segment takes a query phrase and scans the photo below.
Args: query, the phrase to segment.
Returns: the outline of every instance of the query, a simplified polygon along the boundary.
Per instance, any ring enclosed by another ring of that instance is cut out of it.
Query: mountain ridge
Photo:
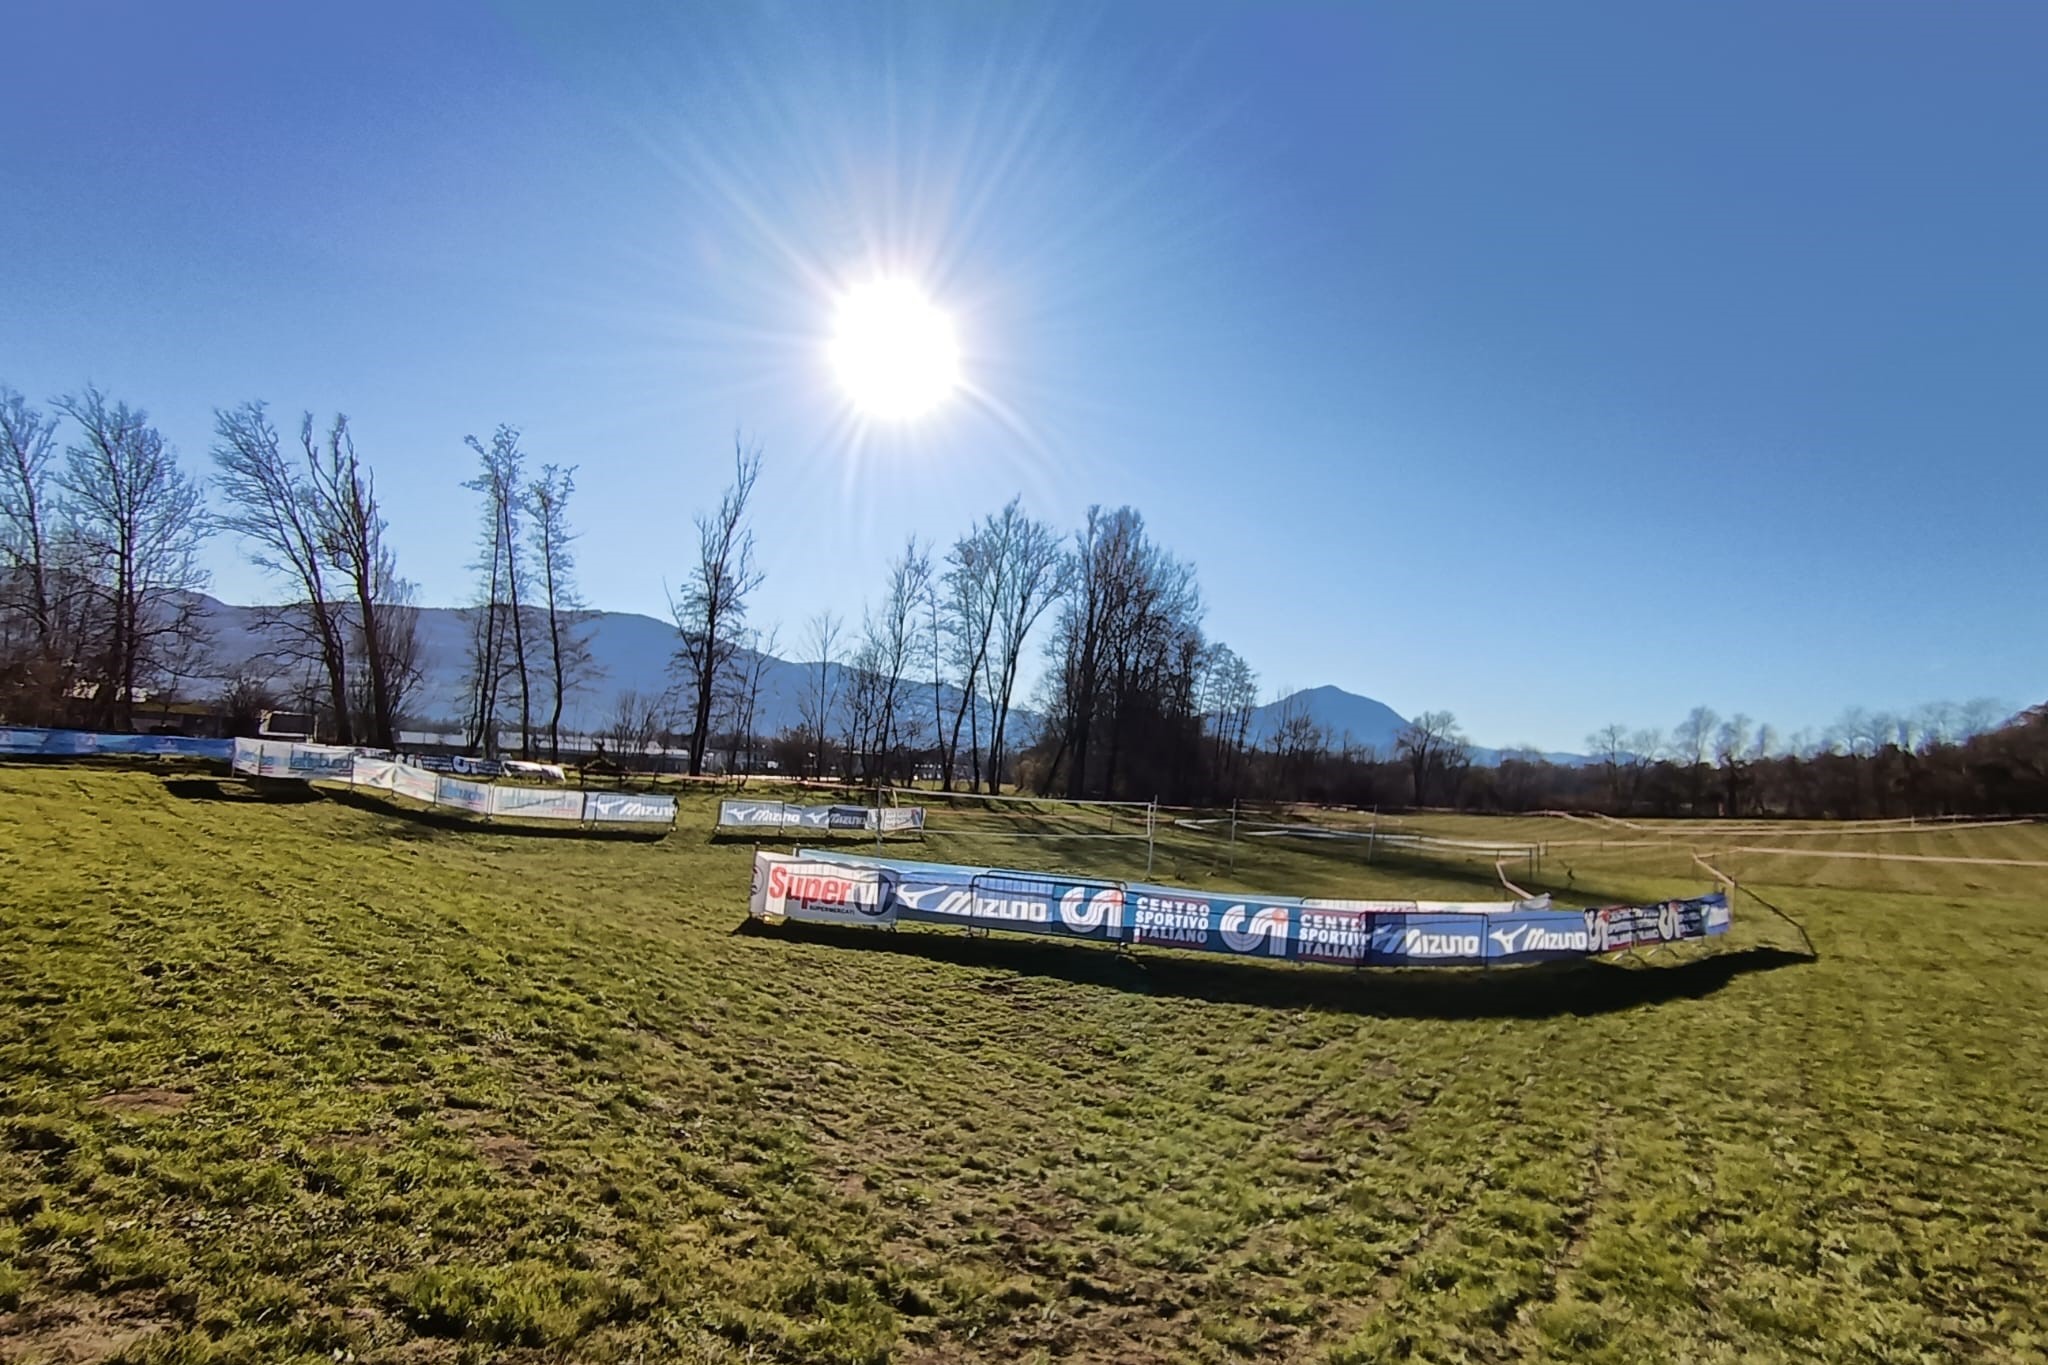
[[[589,627],[591,656],[602,671],[564,704],[563,727],[580,733],[605,730],[627,692],[657,697],[671,688],[670,666],[677,640],[674,624],[642,613],[594,610],[578,616]],[[1292,692],[1253,709],[1247,733],[1250,743],[1268,746],[1288,718],[1306,713],[1332,749],[1370,748],[1383,758],[1393,755],[1396,738],[1409,719],[1377,699],[1329,683]],[[420,641],[424,676],[408,709],[424,724],[457,727],[466,709],[463,675],[467,633],[462,608],[420,607]],[[274,608],[230,604],[205,594],[195,594],[198,615],[210,636],[208,669],[196,676],[220,683],[245,671],[263,672],[262,657],[276,646],[260,627],[263,613]],[[756,714],[756,731],[770,736],[796,727],[816,663],[767,656]],[[1040,718],[1027,708],[1013,708],[1011,743],[1020,750],[1035,735]],[[1491,766],[1511,751],[1473,746],[1473,762]],[[946,686],[939,693],[949,724],[960,694]],[[834,683],[843,696],[848,670],[834,663]],[[1553,762],[1582,763],[1583,755],[1545,754]],[[982,707],[982,732],[986,737],[989,713]],[[929,685],[920,683],[921,694],[929,707]]]

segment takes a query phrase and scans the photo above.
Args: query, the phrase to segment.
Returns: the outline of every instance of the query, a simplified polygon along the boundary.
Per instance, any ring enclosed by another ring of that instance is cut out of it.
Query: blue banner
[[[32,727],[0,727],[0,754],[79,757],[99,755],[185,757],[226,762],[232,756],[233,740],[207,739],[170,735],[145,735],[44,729]]]
[[[881,870],[884,902],[894,919],[1056,935],[1258,958],[1352,966],[1489,966],[1575,958],[1726,934],[1731,919],[1725,894],[1644,905],[1575,910],[1550,909],[1546,900],[1493,903],[1337,902],[1210,892],[1043,873],[875,858],[810,849],[798,853],[808,860]]]

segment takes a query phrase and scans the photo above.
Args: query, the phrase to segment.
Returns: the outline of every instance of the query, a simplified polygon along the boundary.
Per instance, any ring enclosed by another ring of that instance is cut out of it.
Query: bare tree
[[[372,661],[382,673],[384,704],[388,709],[391,729],[389,747],[397,747],[399,725],[409,713],[411,701],[426,672],[419,632],[420,610],[416,603],[416,585],[392,574],[382,580],[376,594],[375,635],[361,635],[364,644],[357,654],[365,663],[355,671],[359,679],[367,679]],[[376,685],[362,681],[357,684],[359,714],[368,721],[376,718]],[[360,726],[366,733],[375,733],[375,725]],[[393,566],[388,556],[384,559],[387,570]]]
[[[231,733],[237,735],[254,735],[260,726],[265,713],[278,708],[278,700],[271,679],[244,670],[228,681],[216,699],[223,721]]]
[[[1025,516],[1014,497],[997,516],[995,543],[1002,557],[1002,567],[995,577],[996,640],[990,666],[992,717],[989,771],[989,792],[1000,792],[1007,753],[1007,731],[1018,674],[1030,636],[1043,614],[1070,589],[1070,561],[1063,551],[1059,536],[1050,525]]]
[[[973,716],[974,728],[970,735],[972,768],[977,788],[980,770],[979,710],[990,646],[998,618],[1001,581],[1007,558],[1000,540],[1004,529],[991,517],[962,536],[946,554],[946,568],[940,579],[942,611],[957,699],[949,731],[941,729],[939,739],[942,790],[951,791],[963,723]]]
[[[1623,776],[1628,757],[1628,731],[1621,723],[1611,723],[1589,735],[1585,741],[1590,754],[1599,759],[1607,779],[1611,800],[1617,808],[1623,803]]]
[[[868,666],[878,680],[875,745],[879,774],[886,776],[891,755],[908,737],[910,724],[907,687],[918,643],[918,612],[932,587],[930,552],[913,537],[908,539],[900,556],[891,563],[887,588],[878,611],[864,614],[863,650]]]
[[[241,537],[248,561],[284,583],[289,599],[283,606],[261,613],[267,636],[282,643],[281,658],[286,663],[314,662],[324,677],[337,740],[344,745],[354,743],[344,622],[328,585],[329,559],[323,542],[328,523],[317,480],[322,463],[312,435],[312,416],[307,413],[300,432],[306,467],[295,468],[260,400],[215,411],[216,441],[212,451],[219,489],[227,506],[218,524]]]
[[[567,519],[567,507],[574,490],[574,466],[543,465],[541,477],[529,485],[527,496],[535,570],[545,615],[545,646],[547,670],[551,685],[547,729],[550,760],[559,761],[561,718],[567,697],[594,675],[588,628],[578,616],[584,606],[575,584],[573,542],[576,538]]]
[[[131,728],[139,688],[178,666],[200,637],[194,595],[207,581],[195,558],[207,528],[200,486],[181,470],[174,454],[141,410],[108,399],[90,386],[81,395],[64,397],[56,406],[79,426],[83,443],[69,447],[59,480],[72,532],[77,536],[95,604],[95,722]]]
[[[628,756],[641,763],[646,763],[649,750],[662,730],[665,702],[659,695],[646,694],[634,689],[626,689],[618,693],[603,735],[612,741],[615,759],[623,767],[628,764]]]
[[[1959,709],[1959,737],[1965,739],[1988,733],[1998,728],[2012,716],[2012,707],[1994,698],[1978,697],[1963,704]]]
[[[410,585],[398,576],[394,554],[383,540],[386,525],[376,498],[373,475],[359,458],[346,416],[336,415],[322,444],[315,444],[311,414],[303,420],[301,439],[309,456],[321,551],[333,566],[349,596],[358,669],[360,733],[369,744],[388,749],[396,746],[399,694],[407,684],[398,675],[407,668],[417,672],[416,612],[410,609]]]
[[[1414,791],[1414,801],[1417,806],[1425,806],[1429,782],[1432,776],[1460,767],[1468,759],[1467,744],[1452,713],[1448,711],[1426,711],[1410,721],[1395,737],[1395,751],[1409,765]]]
[[[11,718],[52,719],[69,687],[71,658],[75,651],[80,577],[66,552],[71,546],[58,514],[52,476],[57,422],[29,406],[20,393],[0,386],[0,677],[9,693],[0,706]]]
[[[715,513],[698,515],[699,552],[680,598],[671,598],[671,609],[680,637],[677,659],[683,682],[693,696],[689,773],[701,774],[713,703],[721,677],[737,650],[748,597],[764,578],[754,561],[754,537],[747,523],[749,501],[762,465],[759,448],[748,448],[735,437],[735,480],[726,490]]]
[[[837,708],[838,695],[839,645],[844,622],[828,609],[820,612],[808,622],[801,649],[813,659],[807,666],[805,686],[799,701],[799,712],[802,724],[815,745],[814,776],[823,777],[832,724]]]
[[[881,772],[881,747],[879,741],[883,708],[883,674],[873,640],[864,632],[845,668],[842,709],[843,727],[842,747],[848,780],[858,776],[878,780]]]
[[[483,558],[477,563],[486,597],[479,607],[485,621],[473,644],[473,679],[478,691],[475,710],[486,751],[496,745],[496,705],[501,684],[508,681],[517,686],[522,756],[531,757],[533,732],[530,664],[523,607],[527,592],[526,548],[522,537],[524,453],[519,448],[520,430],[500,424],[487,449],[473,434],[464,441],[479,459],[479,473],[463,486],[484,497]]]
[[[769,667],[779,646],[779,627],[772,627],[765,636],[753,629],[747,633],[744,656],[736,659],[729,737],[728,773],[752,773],[756,737],[755,729],[760,696]]]
[[[1779,739],[1775,729],[1769,722],[1758,724],[1748,757],[1753,762],[1761,762],[1774,756],[1779,750]]]
[[[1246,661],[1227,645],[1219,642],[1211,646],[1204,661],[1204,683],[1202,709],[1211,728],[1213,744],[1211,768],[1217,791],[1238,795],[1252,714],[1258,706],[1257,677]]]
[[[1299,699],[1299,694],[1289,690],[1281,705],[1273,737],[1276,777],[1284,791],[1299,792],[1305,788],[1315,768],[1327,754],[1329,746],[1328,734]]]
[[[1737,713],[1721,724],[1716,734],[1714,746],[1715,760],[1721,769],[1725,795],[1725,814],[1731,816],[1739,815],[1743,785],[1743,765],[1751,738],[1752,721],[1746,714]]]
[[[1692,810],[1696,814],[1703,800],[1707,762],[1719,717],[1710,707],[1696,705],[1672,732],[1672,745],[1677,757],[1687,768],[1690,780]]]

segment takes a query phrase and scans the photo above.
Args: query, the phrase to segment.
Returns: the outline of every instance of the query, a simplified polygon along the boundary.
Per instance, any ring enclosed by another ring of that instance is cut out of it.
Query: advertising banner
[[[192,738],[173,735],[145,735],[44,729],[39,727],[0,727],[0,754],[75,757],[102,755],[165,756],[232,761],[234,741]]]
[[[0,753],[24,755],[83,756],[96,752],[96,735],[86,732],[58,731],[27,727],[0,728]]]
[[[391,790],[400,795],[429,804],[438,801],[439,777],[428,770],[406,763],[398,763],[393,765]]]
[[[291,770],[292,746],[289,742],[277,741],[261,741],[258,774],[267,778],[288,779],[298,775]]]
[[[884,877],[885,897],[900,920],[1080,937],[1252,957],[1349,966],[1482,966],[1576,958],[1650,944],[1700,939],[1729,931],[1730,915],[1726,895],[1584,911],[1552,909],[1548,897],[1496,902],[1361,901],[1216,894],[1179,888],[1078,879],[1061,875],[854,856],[821,850],[798,850],[797,857],[821,865],[874,869]]]
[[[674,796],[652,794],[589,792],[585,794],[584,818],[593,823],[646,823],[673,824],[676,813],[676,802]]]
[[[896,917],[894,901],[885,894],[886,875],[880,869],[806,859],[794,856],[759,851],[755,859],[749,914],[772,921],[787,919],[807,922],[854,923],[883,927],[893,926]]]
[[[718,826],[722,828],[826,832],[874,831],[893,832],[924,829],[925,819],[923,808],[874,808],[850,805],[806,806],[778,801],[729,799],[720,802]]]
[[[499,817],[575,822],[582,821],[584,813],[584,793],[575,790],[506,786],[491,787],[491,815]]]
[[[721,800],[718,822],[720,828],[756,828],[781,829],[783,820],[783,802],[732,800]]]
[[[357,750],[336,746],[291,744],[285,745],[288,776],[305,780],[351,780]]]
[[[1694,939],[1728,932],[1727,896],[1719,893],[1711,896],[1639,906],[1611,906],[1584,911],[1584,928],[1592,952],[1602,953]]]
[[[103,754],[185,757],[226,761],[231,757],[233,741],[224,739],[208,739],[171,735],[102,734],[93,736],[96,752]]]
[[[390,760],[367,757],[359,755],[353,761],[350,780],[354,786],[394,791],[396,771],[399,765]]]
[[[1130,889],[1130,933],[1128,942],[1281,958],[1288,957],[1292,933],[1290,909],[1287,905],[1229,896],[1218,897],[1199,892],[1160,886],[1133,885]]]
[[[492,788],[486,784],[444,775],[437,779],[436,804],[463,810],[480,815],[486,815],[490,813]]]

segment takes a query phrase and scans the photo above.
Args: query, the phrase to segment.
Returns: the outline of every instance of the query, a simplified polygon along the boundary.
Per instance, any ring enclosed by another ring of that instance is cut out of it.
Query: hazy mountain
[[[678,640],[673,623],[633,612],[594,612],[584,619],[598,675],[572,695],[564,713],[564,728],[583,732],[604,729],[626,691],[658,696],[673,685],[670,663]],[[425,677],[407,709],[418,723],[456,729],[465,713],[468,627],[461,610],[450,608],[422,608],[419,633]],[[191,687],[201,692],[244,670],[263,677],[276,671],[261,656],[275,648],[275,639],[263,630],[260,610],[200,597],[200,610],[210,637],[207,665]],[[800,724],[801,699],[812,684],[815,665],[770,657],[763,674],[756,721],[757,732],[770,736]],[[1009,737],[1013,745],[1025,744],[1035,733],[1037,717],[1029,711],[1013,710]],[[934,719],[929,686],[916,690],[912,704],[927,733]],[[960,694],[946,687],[940,691],[948,725]],[[835,693],[844,696],[847,680],[844,668],[832,665]],[[990,723],[983,707],[982,733],[985,744]]]
[[[604,729],[625,691],[659,695],[673,684],[669,666],[677,643],[674,623],[636,613],[598,611],[587,616],[592,656],[602,670],[565,707],[564,728],[583,731]],[[1330,685],[1297,692],[1254,710],[1248,735],[1254,744],[1269,745],[1286,717],[1305,712],[1323,732],[1333,750],[1349,744],[1390,756],[1406,719],[1383,702]],[[422,722],[445,722],[454,729],[465,711],[466,622],[457,608],[424,608],[420,616],[420,637],[427,676],[408,711]],[[200,611],[211,637],[208,666],[195,688],[200,691],[240,671],[268,672],[259,657],[274,646],[261,628],[261,611],[200,597]],[[757,731],[770,736],[800,724],[800,701],[810,684],[814,665],[771,657],[765,669],[757,715]],[[1020,749],[1036,732],[1038,716],[1021,710],[1013,712],[1011,740]],[[928,688],[917,691],[916,713],[929,728],[932,705]],[[1503,751],[1474,746],[1473,760],[1484,765],[1498,762]],[[941,691],[948,725],[959,693],[947,687]],[[1581,755],[1552,753],[1543,756],[1558,763],[1584,763]],[[844,670],[834,664],[834,688],[843,696],[846,682]],[[984,710],[983,739],[989,725]]]
[[[1292,716],[1306,714],[1322,731],[1331,750],[1370,748],[1383,758],[1393,755],[1396,737],[1409,721],[1383,702],[1330,685],[1295,692],[1253,711],[1248,735],[1255,744],[1270,744],[1284,722]],[[1474,745],[1471,751],[1473,762],[1488,766],[1496,764],[1510,751]],[[1557,764],[1576,765],[1587,761],[1582,754],[1546,752],[1540,756]]]
[[[1252,713],[1248,734],[1252,744],[1269,745],[1285,720],[1303,713],[1323,732],[1331,748],[1344,748],[1347,737],[1353,747],[1374,749],[1383,755],[1391,754],[1396,736],[1409,721],[1380,701],[1329,685],[1296,692],[1260,707]]]

